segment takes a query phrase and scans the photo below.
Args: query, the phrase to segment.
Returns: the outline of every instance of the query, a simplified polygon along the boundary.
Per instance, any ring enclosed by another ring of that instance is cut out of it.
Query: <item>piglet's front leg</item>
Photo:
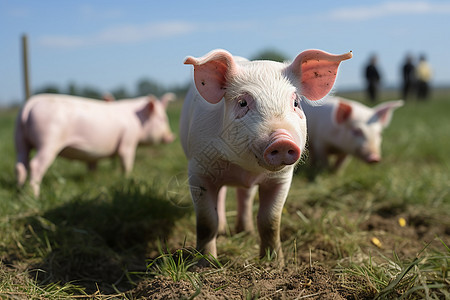
[[[199,252],[205,255],[210,256],[217,257],[216,243],[216,239],[219,232],[218,199],[220,188],[212,184],[207,181],[203,181],[194,175],[190,175],[190,189],[196,214],[196,226],[197,238],[196,247]],[[206,261],[199,263],[207,265]]]
[[[286,200],[292,179],[292,172],[290,175],[282,179],[274,179],[260,184],[259,189],[259,198],[260,204],[257,219],[258,228],[261,241],[260,254],[261,257],[265,257],[268,253],[275,254],[280,263],[283,264],[283,255],[280,238],[280,225],[283,206]]]

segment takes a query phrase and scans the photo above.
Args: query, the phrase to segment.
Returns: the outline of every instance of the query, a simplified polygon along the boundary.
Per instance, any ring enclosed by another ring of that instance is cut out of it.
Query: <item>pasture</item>
[[[133,172],[128,179],[122,176],[118,159],[102,160],[96,172],[88,172],[85,164],[58,158],[44,177],[40,199],[34,199],[28,185],[22,190],[17,189],[14,175],[15,153],[13,142],[14,120],[18,110],[0,110],[0,297],[17,299],[40,298],[60,298],[75,299],[85,297],[99,299],[174,298],[226,299],[230,298],[255,299],[388,299],[402,297],[406,299],[450,299],[450,117],[450,92],[437,90],[428,102],[411,101],[396,111],[391,124],[384,133],[382,162],[376,165],[367,165],[355,159],[338,174],[321,173],[312,181],[308,180],[308,164],[299,164],[283,213],[281,231],[285,263],[282,268],[269,258],[260,261],[258,234],[233,234],[236,207],[232,188],[228,192],[227,214],[231,234],[218,238],[218,267],[199,269],[190,266],[201,257],[195,251],[195,215],[187,186],[187,162],[178,139],[173,144],[139,148]],[[177,133],[182,100],[168,105],[172,130]],[[256,199],[254,209],[255,215],[259,204]],[[361,98],[359,94],[342,96]]]

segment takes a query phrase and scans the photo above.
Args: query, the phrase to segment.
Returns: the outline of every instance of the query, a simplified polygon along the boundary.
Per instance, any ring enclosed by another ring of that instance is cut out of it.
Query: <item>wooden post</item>
[[[22,38],[22,44],[23,72],[24,84],[25,98],[25,102],[31,96],[30,89],[29,75],[28,60],[28,46],[27,35],[23,33]]]

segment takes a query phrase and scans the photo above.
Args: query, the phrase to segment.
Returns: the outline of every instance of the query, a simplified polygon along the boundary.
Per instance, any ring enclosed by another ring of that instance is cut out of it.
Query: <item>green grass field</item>
[[[29,299],[81,298],[86,296],[99,299],[126,298],[191,298],[300,299],[394,299],[450,299],[450,154],[450,91],[437,91],[429,102],[410,102],[396,111],[390,126],[383,135],[383,161],[377,165],[367,165],[355,159],[337,175],[322,173],[312,182],[307,179],[307,165],[299,165],[283,214],[281,231],[286,266],[280,269],[274,261],[258,259],[258,235],[232,234],[236,209],[233,192],[229,190],[227,208],[230,235],[218,239],[218,267],[197,270],[189,267],[201,256],[192,250],[195,245],[195,217],[187,185],[187,164],[178,139],[173,144],[139,148],[134,169],[129,179],[122,176],[118,159],[100,161],[97,172],[88,172],[86,166],[79,162],[57,159],[46,174],[41,189],[41,197],[35,200],[28,185],[21,191],[16,188],[14,171],[15,153],[13,142],[14,120],[18,110],[0,110],[0,298]],[[178,120],[182,104],[180,100],[170,106],[169,113],[172,129],[178,134]],[[406,226],[399,225],[404,219]]]

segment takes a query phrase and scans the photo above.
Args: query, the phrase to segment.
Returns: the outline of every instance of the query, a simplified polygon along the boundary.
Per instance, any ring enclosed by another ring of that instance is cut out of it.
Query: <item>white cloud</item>
[[[131,25],[127,25],[110,28],[98,33],[96,36],[99,42],[106,43],[126,43],[143,41],[176,36],[189,33],[195,30],[196,26],[191,23],[174,21],[172,22],[166,22],[146,24],[141,26]]]
[[[386,16],[407,15],[430,14],[450,14],[450,4],[446,3],[435,3],[420,1],[413,2],[389,2],[381,3],[376,5],[355,7],[344,8],[332,11],[329,15],[333,20],[356,21],[361,21],[385,17]]]
[[[196,25],[191,23],[176,21],[170,22],[151,23],[142,25],[124,25],[111,27],[88,36],[44,36],[39,39],[39,43],[45,47],[60,48],[76,48],[86,46],[113,44],[122,44],[153,40],[157,39],[177,36],[190,33],[196,30]]]
[[[87,19],[117,19],[123,16],[123,12],[119,9],[110,8],[108,9],[103,8],[98,10],[97,10],[90,4],[84,4],[79,8],[81,16]]]
[[[86,45],[87,41],[85,39],[78,37],[56,36],[44,36],[40,38],[39,39],[38,43],[46,47],[57,48],[75,48]]]
[[[130,24],[112,26],[104,29],[92,34],[84,36],[44,36],[38,38],[39,44],[45,47],[58,48],[75,48],[99,45],[108,45],[127,44],[168,38],[200,32],[206,32],[211,33],[225,31],[244,31],[253,30],[258,27],[258,22],[251,21],[233,22],[224,22],[198,23],[179,21],[166,21],[168,22],[149,23],[140,25]]]

